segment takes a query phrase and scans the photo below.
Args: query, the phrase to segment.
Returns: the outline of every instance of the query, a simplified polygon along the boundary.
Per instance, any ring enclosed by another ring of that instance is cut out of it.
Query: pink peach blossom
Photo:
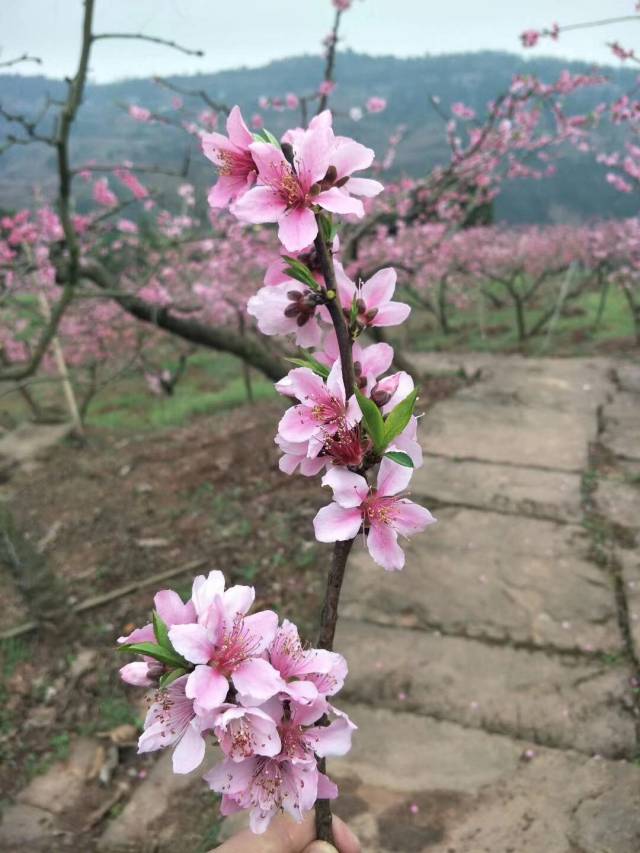
[[[314,520],[316,538],[323,543],[354,539],[362,527],[365,533],[367,548],[374,561],[387,570],[398,570],[403,568],[405,560],[404,553],[398,544],[398,534],[409,536],[421,531],[435,520],[429,511],[400,495],[410,482],[412,470],[385,458],[381,461],[375,490],[370,488],[364,477],[341,468],[331,468],[323,478],[323,485],[330,485],[334,494],[334,502],[320,510]]]
[[[256,181],[256,167],[251,154],[250,147],[254,140],[244,121],[239,107],[234,106],[229,115],[226,123],[228,138],[216,132],[202,134],[201,141],[203,154],[217,166],[219,175],[218,181],[208,194],[209,206],[216,208],[226,207],[230,203],[242,197]]]

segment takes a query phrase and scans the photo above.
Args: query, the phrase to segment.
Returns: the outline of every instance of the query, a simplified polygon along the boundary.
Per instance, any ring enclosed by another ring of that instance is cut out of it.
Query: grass
[[[151,394],[142,375],[132,376],[105,390],[90,409],[87,421],[89,425],[123,431],[142,431],[182,426],[195,417],[232,409],[247,403],[247,394],[239,360],[233,356],[202,351],[195,354],[190,358],[186,374],[178,384],[172,397],[159,397]],[[254,400],[269,398],[275,394],[272,382],[254,372],[250,375]]]
[[[605,308],[598,330],[594,329],[600,297],[599,292],[587,292],[566,304],[568,314],[560,316],[550,332],[546,329],[540,334],[526,341],[521,349],[529,355],[591,355],[596,348],[624,339],[630,340],[634,333],[633,324],[627,303],[619,288],[612,286],[609,291]],[[451,310],[452,333],[445,335],[440,331],[433,315],[417,311],[409,334],[410,346],[421,351],[464,349],[489,352],[512,351],[520,349],[516,331],[514,310],[510,303],[499,309],[491,307],[483,301],[483,304],[471,304],[467,308]],[[542,313],[542,307],[526,310],[527,328],[531,328]],[[495,284],[492,289],[499,298],[504,299],[504,292]]]
[[[235,408],[248,402],[242,379],[234,379],[219,391],[208,392],[191,382],[185,381],[179,384],[173,396],[164,398],[153,397],[142,389],[136,394],[131,392],[120,394],[114,391],[102,400],[97,401],[87,420],[89,425],[123,431],[132,430],[159,429],[182,426],[196,416],[206,415]],[[253,381],[253,394],[256,401],[274,396],[273,385],[267,379]]]

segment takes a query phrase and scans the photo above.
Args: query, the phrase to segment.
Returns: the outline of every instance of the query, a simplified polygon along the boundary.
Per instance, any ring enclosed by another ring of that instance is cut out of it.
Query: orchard
[[[372,82],[340,75],[372,0],[325,0],[322,57],[269,90],[229,100],[230,75],[207,90],[201,74],[149,74],[140,97],[110,104],[117,118],[105,144],[87,146],[85,118],[100,88],[92,79],[106,44],[206,63],[199,46],[129,28],[126,9],[112,33],[101,0],[82,0],[73,73],[25,111],[0,89],[0,187],[33,152],[34,190],[0,207],[0,585],[8,602],[0,626],[4,677],[0,732],[7,805],[0,829],[5,849],[150,850],[292,851],[486,850],[560,853],[638,850],[639,603],[640,219],[631,213],[640,178],[638,87],[604,62],[559,64],[552,79],[536,74],[535,52],[589,33],[624,70],[638,62],[632,43],[606,39],[639,18],[636,8],[583,21],[530,25],[519,9],[523,55],[487,100],[472,78],[462,99],[414,86],[431,124],[404,112],[374,67],[383,57],[362,57]],[[505,219],[507,200],[539,197],[578,167],[601,202],[596,215],[569,208],[549,203],[546,218]],[[27,43],[0,65],[0,81],[26,86],[37,58]],[[39,185],[39,156],[51,172]]]

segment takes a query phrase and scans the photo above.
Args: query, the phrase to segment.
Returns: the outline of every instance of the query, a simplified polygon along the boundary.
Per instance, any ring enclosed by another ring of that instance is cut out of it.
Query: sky
[[[192,58],[160,46],[128,41],[106,41],[95,44],[91,68],[91,78],[99,83],[130,77],[206,72],[245,66],[257,67],[275,59],[306,53],[318,53],[321,40],[330,29],[333,13],[330,0],[96,0],[96,32],[138,32],[163,37],[206,52],[204,58]],[[352,9],[343,16],[342,46],[374,55],[414,56],[491,49],[522,53],[517,35],[525,29],[549,26],[555,21],[564,25],[634,14],[635,0],[538,0],[534,5],[513,0],[378,0],[353,0]],[[0,0],[0,62],[27,52],[42,58],[43,66],[20,64],[20,73],[44,73],[55,78],[71,74],[78,60],[82,0]],[[640,15],[636,21],[563,34],[557,44],[547,39],[535,53],[610,64],[613,57],[605,42],[617,40],[627,47],[640,47]]]

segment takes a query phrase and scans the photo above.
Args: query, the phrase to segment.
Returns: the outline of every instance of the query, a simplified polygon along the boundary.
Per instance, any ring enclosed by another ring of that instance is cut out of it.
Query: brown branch
[[[72,608],[72,613],[81,613],[104,605],[146,587],[154,585],[184,573],[191,572],[200,568],[207,562],[204,558],[190,562],[182,566],[170,569],[130,583],[104,593],[93,596],[79,603]],[[37,629],[40,624],[35,621],[30,621],[0,633],[0,641],[23,635]]]
[[[195,97],[199,98],[208,106],[213,110],[227,114],[230,112],[230,108],[225,104],[212,100],[208,94],[203,89],[186,89],[161,77],[157,76],[153,78],[154,82],[164,88],[186,97]]]
[[[161,38],[138,33],[100,33],[91,35],[92,42],[100,40],[112,39],[133,40],[139,40],[157,44],[164,46],[169,47],[187,55],[201,57],[205,55],[204,51],[187,48],[171,40]]]
[[[95,260],[87,260],[82,263],[81,274],[108,294],[122,309],[142,322],[146,322],[192,343],[220,351],[232,353],[253,366],[275,382],[281,379],[287,372],[281,359],[271,354],[256,342],[247,336],[243,337],[228,329],[206,325],[196,320],[179,317],[172,313],[171,307],[154,305],[133,294],[120,289],[115,279],[108,270]]]
[[[335,60],[338,37],[338,32],[342,14],[342,10],[338,8],[335,15],[334,22],[329,38],[330,40],[327,52],[323,82],[333,82],[333,74],[335,66]],[[321,94],[317,111],[319,115],[327,106],[328,98],[328,94]]]
[[[24,62],[33,62],[38,64],[42,64],[42,59],[38,57],[32,56],[26,53],[25,53],[20,56],[10,60],[0,62],[0,68],[10,67],[19,63]]]

